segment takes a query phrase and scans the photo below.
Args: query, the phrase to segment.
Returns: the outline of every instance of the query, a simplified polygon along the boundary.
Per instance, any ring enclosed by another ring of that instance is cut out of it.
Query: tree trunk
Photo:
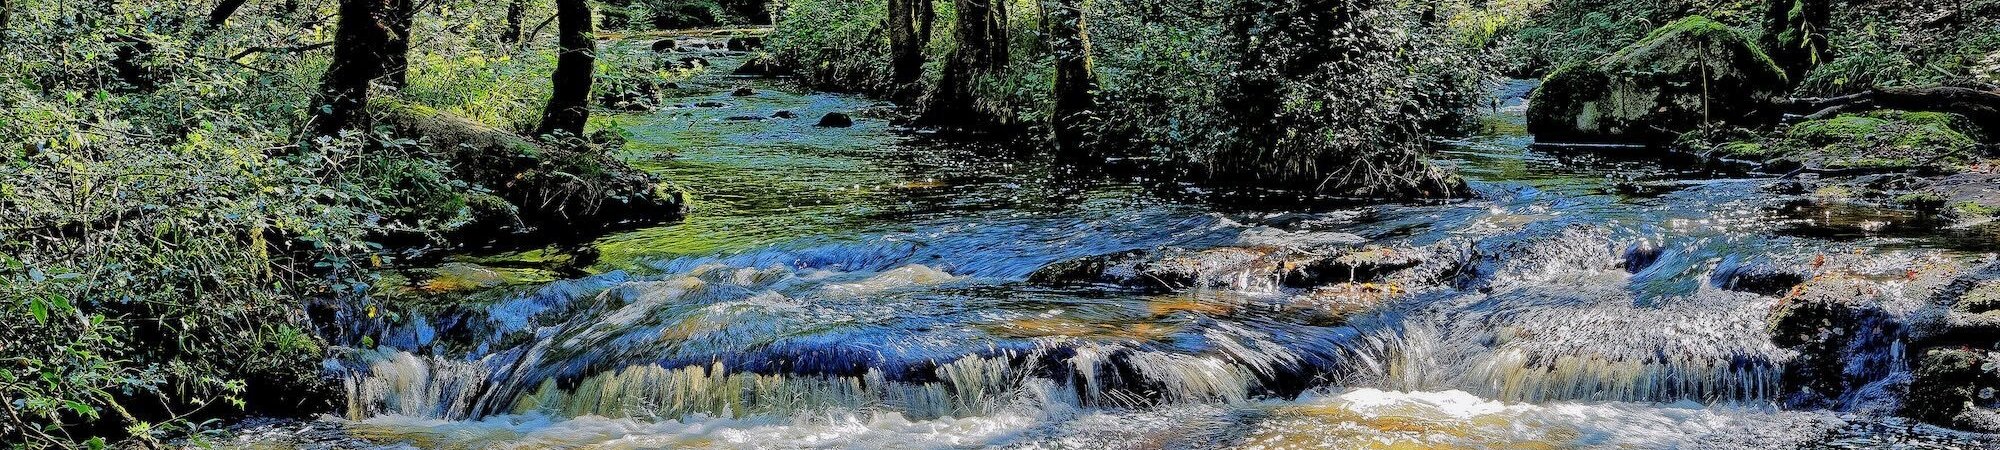
[[[921,80],[925,62],[924,49],[930,41],[929,31],[933,20],[932,0],[888,0],[889,17],[887,22],[891,48],[892,81],[899,89],[903,89]]]
[[[309,128],[314,136],[333,136],[346,129],[367,130],[370,124],[366,110],[370,86],[381,70],[381,53],[390,38],[390,31],[384,26],[388,18],[388,0],[340,0],[338,25],[334,38],[333,60],[323,77],[319,96],[315,101]]]
[[[564,134],[575,137],[582,137],[589,113],[595,46],[589,7],[586,0],[556,0],[560,49],[558,64],[551,77],[554,88],[536,135]]]
[[[223,0],[215,7],[211,11],[204,24],[207,29],[216,29],[224,26],[231,17],[243,6],[247,3],[247,0]]]
[[[525,12],[525,0],[514,0],[508,6],[503,33],[500,38],[500,42],[504,44],[515,44],[521,42],[523,31],[523,23]]]
[[[11,6],[7,0],[0,0],[0,49],[5,49],[7,44],[11,15]]]
[[[388,39],[382,51],[380,76],[383,84],[388,87],[400,90],[407,86],[408,54],[411,49],[411,31],[417,11],[414,0],[387,0],[387,19],[384,24],[389,30]]]
[[[1762,44],[1792,82],[1796,83],[1821,62],[1827,60],[1830,46],[1826,32],[1831,20],[1831,0],[1769,0],[1765,23],[1766,32]]]
[[[973,90],[978,79],[986,74],[1004,68],[1009,60],[1006,0],[954,0],[957,13],[955,31],[958,43],[946,63],[941,81],[930,97],[921,122],[934,125],[965,125],[978,119],[981,112],[976,105],[977,99]]]
[[[1055,56],[1056,73],[1052,119],[1055,141],[1061,154],[1072,157],[1081,157],[1091,125],[1100,120],[1096,113],[1097,105],[1098,78],[1094,70],[1087,24],[1087,0],[1053,0],[1050,14],[1051,48]]]

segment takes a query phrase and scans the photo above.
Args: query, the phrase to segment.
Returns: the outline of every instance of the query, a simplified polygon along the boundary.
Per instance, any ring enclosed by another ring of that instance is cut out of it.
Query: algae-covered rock
[[[1749,125],[1769,123],[1776,118],[1769,100],[1782,94],[1788,85],[1783,71],[1744,32],[1701,16],[1692,16],[1662,27],[1638,42],[1612,54],[1587,63],[1572,64],[1549,75],[1530,100],[1527,128],[1541,140],[1560,142],[1667,142],[1704,124],[1719,123]]]

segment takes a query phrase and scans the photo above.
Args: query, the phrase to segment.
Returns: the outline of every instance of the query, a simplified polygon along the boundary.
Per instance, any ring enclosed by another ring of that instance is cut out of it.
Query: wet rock
[[[726,45],[728,50],[736,52],[744,52],[759,51],[765,48],[764,42],[762,37],[754,36],[740,36],[728,38]]]
[[[1528,129],[1542,140],[1557,142],[1669,142],[1686,132],[1713,121],[1744,125],[1761,125],[1777,119],[1769,100],[1783,94],[1788,84],[1783,71],[1760,48],[1751,34],[1703,17],[1694,15],[1653,31],[1648,37],[1604,58],[1562,68],[1551,74],[1533,96],[1527,112]]]
[[[852,117],[846,113],[834,112],[823,116],[815,126],[825,128],[848,128],[854,126],[854,122]]]
[[[729,104],[717,101],[703,101],[693,104],[693,106],[701,108],[718,108],[727,107]]]
[[[1140,268],[1151,255],[1145,250],[1134,250],[1118,253],[1080,258],[1058,262],[1042,267],[1028,276],[1031,283],[1050,285],[1106,284],[1124,286],[1140,286],[1148,283],[1140,283],[1141,277]]]
[[[767,118],[759,116],[752,116],[740,115],[738,116],[731,116],[724,119],[727,121],[760,121],[767,120]]]
[[[1824,406],[1843,395],[1885,375],[1895,357],[1887,352],[1853,352],[1849,349],[1889,349],[1901,333],[1902,325],[1880,306],[1885,296],[1880,285],[1856,276],[1836,274],[1816,277],[1794,289],[1772,312],[1768,322],[1773,344],[1797,352],[1798,356],[1785,364],[1783,377],[1786,390],[1786,403],[1793,406]]]
[[[782,76],[791,74],[791,70],[767,55],[747,61],[736,69],[732,71],[732,75],[756,77],[771,77]]]
[[[1996,377],[1996,372],[1985,366],[1995,363],[1990,353],[1960,348],[1940,348],[1927,350],[1913,367],[1914,373],[1903,413],[1911,417],[1946,425],[1971,425],[1958,420],[1961,414],[1978,407],[1994,405],[1996,396],[1993,390],[2000,386],[2000,377]]]
[[[1732,255],[1719,264],[1711,276],[1711,284],[1721,289],[1770,296],[1783,296],[1806,281],[1810,275],[1804,272],[1782,268],[1768,260],[1759,259],[1748,261],[1742,261]]]
[[[693,70],[705,68],[711,66],[711,64],[707,59],[700,57],[686,57],[679,60],[678,61],[680,68],[687,70]]]
[[[1396,272],[1416,267],[1424,262],[1424,254],[1416,249],[1383,247],[1368,247],[1349,252],[1336,257],[1314,261],[1303,270],[1290,273],[1286,281],[1288,285],[1301,286],[1338,282],[1359,283],[1377,282]]]
[[[1621,266],[1629,273],[1638,273],[1654,265],[1664,253],[1660,247],[1644,244],[1632,244],[1624,251],[1621,258],[1622,262]]]
[[[1956,300],[1952,305],[1955,310],[1967,313],[1978,314],[2000,311],[2000,280],[1985,280],[1976,283]]]
[[[739,88],[733,91],[732,91],[731,95],[735,97],[744,97],[753,96],[758,93],[752,88],[745,87],[743,88]]]
[[[1912,188],[1911,192],[1898,197],[1898,201],[1907,207],[1936,214],[1946,219],[1965,224],[1987,221],[2000,215],[2000,174],[1990,173],[1962,173],[1943,177],[1927,179],[1919,186]],[[1983,169],[1991,172],[1992,167]]]
[[[772,118],[781,119],[795,119],[799,116],[797,114],[791,111],[787,110],[781,110],[773,113]]]
[[[1611,191],[1616,194],[1634,197],[1655,197],[1679,191],[1686,188],[1685,184],[1677,182],[1664,182],[1660,181],[1650,182],[1628,181],[1615,182],[1611,187]]]
[[[673,39],[663,39],[654,42],[651,46],[652,51],[663,53],[675,51],[678,49],[678,43]]]

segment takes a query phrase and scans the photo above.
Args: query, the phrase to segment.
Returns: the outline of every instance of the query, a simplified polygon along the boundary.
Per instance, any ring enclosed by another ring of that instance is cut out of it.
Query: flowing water
[[[1765,322],[1778,297],[1727,288],[1727,275],[1740,268],[1814,264],[1813,259],[1867,252],[1878,263],[1964,258],[1923,240],[1884,235],[1876,222],[1794,211],[1766,190],[1771,178],[1662,167],[1659,162],[1530,149],[1518,126],[1523,82],[1501,86],[1502,105],[1481,137],[1451,144],[1441,160],[1471,178],[1477,199],[1445,204],[1274,209],[1203,201],[1197,187],[1091,177],[891,129],[864,113],[882,106],[851,96],[787,91],[781,84],[709,75],[684,85],[695,93],[658,112],[624,117],[633,159],[691,192],[695,210],[685,223],[611,235],[598,242],[597,276],[498,288],[393,320],[352,320],[346,330],[378,345],[326,363],[345,378],[350,400],[337,417],[246,432],[245,446],[477,448],[1614,448],[1979,447],[1995,441],[1881,416],[1890,395],[1845,397],[1837,408],[1786,410],[1779,389],[1781,365],[1794,355],[1771,344]],[[1180,255],[1194,267],[1196,288],[1164,290],[1029,282],[1030,275],[1052,263],[1134,250]],[[1304,287],[1259,264],[1298,255],[1377,255],[1409,261],[1392,273]],[[1878,379],[1907,377],[1899,346],[1882,346]],[[864,112],[854,128],[814,128],[827,112]],[[729,95],[739,85],[759,89],[753,96]],[[798,119],[760,119],[783,109]]]

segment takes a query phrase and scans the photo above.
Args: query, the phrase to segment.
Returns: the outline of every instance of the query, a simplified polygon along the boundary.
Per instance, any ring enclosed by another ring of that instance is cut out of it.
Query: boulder
[[[752,96],[756,95],[756,91],[751,88],[746,87],[742,88],[738,88],[730,94],[735,97],[745,97]]]
[[[732,37],[727,40],[726,48],[731,51],[740,52],[749,52],[761,50],[765,48],[762,37],[752,36],[739,36],[737,37]]]
[[[430,153],[453,169],[448,175],[488,194],[467,194],[463,204],[475,212],[468,223],[455,231],[465,241],[476,244],[485,239],[504,240],[506,235],[528,233],[566,233],[587,234],[621,225],[676,220],[685,215],[685,197],[651,176],[598,149],[546,146],[518,135],[460,117],[393,98],[379,98],[370,102],[370,113],[396,135],[420,141]]]
[[[1771,100],[1783,94],[1789,85],[1782,69],[1744,32],[1698,15],[1662,27],[1638,42],[1597,60],[1569,65],[1550,74],[1532,96],[1527,114],[1528,129],[1544,142],[1614,142],[1667,143],[1684,133],[1710,123],[1750,125],[1768,124],[1778,117]]]
[[[854,122],[851,116],[845,113],[835,112],[826,114],[816,125],[817,127],[828,128],[846,128],[854,126]]]
[[[782,76],[791,74],[790,70],[767,55],[747,61],[732,72],[732,75],[752,77],[771,77]]]
[[[651,46],[652,51],[662,53],[676,51],[679,47],[677,42],[673,39],[663,39],[654,42]]]

